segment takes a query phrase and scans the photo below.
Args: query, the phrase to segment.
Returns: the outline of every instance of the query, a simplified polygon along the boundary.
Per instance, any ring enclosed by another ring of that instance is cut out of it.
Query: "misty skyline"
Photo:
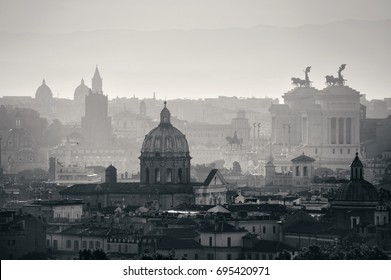
[[[154,91],[160,99],[216,97],[220,95],[251,97],[272,97],[281,99],[281,95],[292,88],[290,77],[303,77],[303,68],[312,65],[310,78],[317,89],[324,89],[324,75],[335,75],[340,64],[347,63],[346,75],[347,85],[354,88],[371,99],[389,97],[389,89],[391,37],[389,33],[391,22],[389,14],[391,2],[387,1],[291,1],[69,1],[0,1],[0,96],[19,95],[33,96],[44,77],[55,97],[70,98],[83,77],[89,87],[95,66],[99,66],[103,79],[103,91],[111,98],[136,96],[140,98],[152,97]]]

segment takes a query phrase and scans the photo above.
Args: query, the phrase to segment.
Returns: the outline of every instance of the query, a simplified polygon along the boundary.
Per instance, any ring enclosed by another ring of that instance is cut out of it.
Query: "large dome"
[[[166,101],[163,109],[161,112],[161,120],[159,125],[155,128],[150,131],[145,137],[142,147],[141,152],[142,156],[148,156],[146,155],[155,156],[158,154],[158,156],[167,156],[180,157],[189,155],[189,148],[188,143],[184,134],[179,130],[172,125],[170,121],[170,113],[166,106]]]
[[[37,100],[38,101],[42,102],[46,102],[50,101],[53,97],[53,95],[51,90],[46,84],[44,79],[41,86],[39,86],[36,92],[35,97]]]
[[[84,103],[85,102],[85,98],[88,94],[90,89],[85,85],[84,80],[83,78],[80,85],[76,87],[74,94],[74,100],[78,102]]]

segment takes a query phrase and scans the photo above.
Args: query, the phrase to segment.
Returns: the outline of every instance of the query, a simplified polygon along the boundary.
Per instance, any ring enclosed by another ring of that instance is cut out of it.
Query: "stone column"
[[[336,121],[336,144],[339,144],[339,118],[337,117],[335,117]]]

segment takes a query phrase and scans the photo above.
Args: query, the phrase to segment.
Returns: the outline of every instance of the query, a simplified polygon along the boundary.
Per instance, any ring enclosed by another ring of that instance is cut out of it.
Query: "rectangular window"
[[[122,250],[121,245],[118,245],[118,252],[122,252]]]
[[[273,234],[277,233],[276,232],[276,226],[273,226]]]
[[[58,248],[58,240],[53,240],[53,250],[57,250]]]
[[[252,227],[252,232],[255,233],[255,226]]]
[[[303,176],[308,177],[308,168],[309,167],[305,166],[303,168]]]
[[[335,149],[332,149],[332,153],[335,154]]]
[[[100,241],[95,241],[95,247],[96,249],[100,249]]]
[[[71,240],[66,240],[66,248],[69,249],[72,247],[71,244]]]
[[[343,149],[340,149],[340,154],[343,154]]]
[[[79,249],[79,241],[78,240],[74,240],[74,249],[75,251],[79,251],[80,247]]]
[[[319,153],[318,152],[318,149],[316,147],[315,149],[315,154]]]
[[[107,251],[110,251],[111,247],[110,249],[110,244],[107,244]]]
[[[227,237],[227,247],[231,247],[231,237]]]
[[[47,239],[47,245],[46,243],[48,249],[49,247],[50,249],[50,241],[51,240]]]
[[[127,253],[128,249],[128,245],[124,245],[124,252]]]
[[[212,237],[209,237],[209,246],[213,246],[213,241]]]
[[[83,249],[87,249],[87,241],[82,241],[82,247]]]
[[[89,249],[94,249],[94,241],[89,241]]]
[[[266,234],[266,226],[263,226],[263,234]]]

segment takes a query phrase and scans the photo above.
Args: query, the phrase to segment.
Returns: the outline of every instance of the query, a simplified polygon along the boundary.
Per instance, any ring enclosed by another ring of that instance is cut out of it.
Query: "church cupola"
[[[358,156],[358,153],[356,153],[356,156],[350,166],[351,170],[351,177],[350,179],[351,181],[356,180],[362,180],[364,179],[363,174],[363,165],[361,161]]]
[[[167,108],[166,106],[167,102],[165,100],[164,105],[163,111],[162,109],[160,116],[161,118],[160,124],[162,125],[163,124],[171,124],[170,119],[170,112]]]

